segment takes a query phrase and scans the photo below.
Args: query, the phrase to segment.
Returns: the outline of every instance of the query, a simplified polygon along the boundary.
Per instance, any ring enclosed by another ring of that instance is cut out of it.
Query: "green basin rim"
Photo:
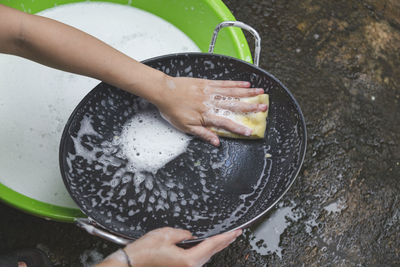
[[[10,188],[0,183],[0,199],[6,203],[25,212],[39,216],[45,218],[63,222],[73,222],[75,218],[82,217],[87,217],[78,209],[65,207],[54,205],[44,202],[30,198],[13,190]]]

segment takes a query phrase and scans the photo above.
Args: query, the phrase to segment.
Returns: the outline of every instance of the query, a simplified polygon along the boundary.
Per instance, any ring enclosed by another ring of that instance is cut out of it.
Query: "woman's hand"
[[[179,242],[193,238],[189,231],[182,230],[166,227],[151,231],[141,238],[125,247],[124,249],[134,267],[199,267],[206,263],[213,255],[226,247],[236,239],[242,233],[242,229],[222,234],[209,238],[192,248],[188,249],[184,249],[176,246]],[[126,262],[128,260],[120,253],[111,255],[103,262],[96,267],[117,266],[128,266]]]
[[[215,114],[220,109],[238,112],[253,112],[266,111],[268,107],[264,104],[253,104],[240,102],[238,98],[255,96],[264,93],[264,90],[260,88],[249,88],[251,83],[240,81],[220,81],[181,77],[177,78],[166,76],[163,88],[159,91],[161,96],[154,102],[166,120],[179,129],[187,133],[198,136],[216,146],[219,146],[219,140],[217,135],[207,127],[215,127],[222,128],[231,132],[247,136],[251,136],[251,129],[236,123],[229,119]]]

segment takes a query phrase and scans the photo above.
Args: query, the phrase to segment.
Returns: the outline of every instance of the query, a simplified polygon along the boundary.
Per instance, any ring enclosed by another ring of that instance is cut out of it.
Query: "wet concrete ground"
[[[314,1],[306,0],[254,1],[226,0],[225,2],[237,19],[254,26],[262,37],[262,53],[260,66],[277,77],[291,90],[302,108],[307,123],[308,135],[307,155],[299,177],[279,205],[227,249],[215,256],[206,266],[400,266],[400,67],[400,2],[393,0],[374,1],[370,0]],[[117,249],[115,245],[88,235],[73,225],[51,222],[27,215],[0,204],[0,252],[16,248],[38,246],[48,252],[55,266],[82,266],[81,262],[90,263],[91,257],[99,258]]]

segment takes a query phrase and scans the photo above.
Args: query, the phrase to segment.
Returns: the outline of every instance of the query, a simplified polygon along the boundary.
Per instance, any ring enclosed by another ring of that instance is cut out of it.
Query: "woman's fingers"
[[[222,117],[209,113],[204,116],[204,118],[205,126],[222,128],[233,133],[240,134],[240,135],[249,136],[253,133],[251,129],[237,123],[236,123],[229,119]]]
[[[190,133],[199,137],[215,146],[219,146],[220,142],[218,137],[215,133],[208,129],[202,126],[194,126],[190,128]]]
[[[168,233],[170,234],[169,237],[169,241],[171,244],[175,244],[185,240],[188,240],[192,238],[192,234],[189,231],[180,229],[175,229],[171,228]]]
[[[171,244],[175,244],[180,242],[186,240],[192,239],[192,235],[190,231],[185,230],[181,229],[177,229],[169,227],[162,227],[164,228],[160,228],[153,230],[149,232],[144,236],[141,238],[148,237],[146,238],[151,238],[157,241],[158,242],[164,242],[164,241]]]
[[[175,93],[171,95],[170,93],[164,96],[164,101],[160,101],[157,106],[171,123],[178,128],[186,132],[200,137],[215,146],[219,146],[220,141],[216,133],[210,130],[210,127],[220,128],[239,135],[247,136],[251,136],[252,130],[231,120],[223,114],[220,117],[220,112],[214,112],[218,109],[229,113],[234,112],[255,112],[266,111],[268,107],[264,104],[248,103],[240,100],[243,98],[255,96],[265,93],[263,88],[250,88],[251,83],[243,81],[224,81],[208,80],[183,77],[173,78],[175,87]]]
[[[251,86],[250,82],[242,81],[238,81],[220,80],[209,80],[208,84],[207,85],[215,87],[234,87],[247,88]]]
[[[237,101],[215,101],[214,104],[217,108],[228,110],[235,112],[265,112],[268,108],[269,107],[265,104],[249,103]]]
[[[242,88],[232,87],[228,88],[218,87],[212,87],[208,89],[209,94],[219,95],[225,97],[238,97],[238,98],[255,96],[264,93],[264,89],[260,88]]]

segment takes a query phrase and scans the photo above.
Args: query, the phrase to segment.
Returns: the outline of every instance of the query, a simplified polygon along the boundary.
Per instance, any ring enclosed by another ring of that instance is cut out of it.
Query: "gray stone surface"
[[[302,108],[308,128],[308,143],[306,159],[299,177],[279,205],[228,248],[215,256],[206,266],[400,266],[400,260],[400,98],[400,5],[398,1],[387,0],[377,1],[363,0],[319,1],[301,0],[283,1],[267,0],[259,1],[225,0],[226,4],[237,18],[255,27],[262,37],[261,67],[276,76],[291,90]],[[90,262],[90,258],[105,255],[116,249],[115,245],[90,236],[72,225],[46,221],[22,213],[0,204],[0,251],[10,250],[15,248],[39,246],[48,252],[55,266],[82,266],[82,262]],[[259,230],[275,220],[271,232]],[[279,248],[273,247],[267,240],[278,238]]]

